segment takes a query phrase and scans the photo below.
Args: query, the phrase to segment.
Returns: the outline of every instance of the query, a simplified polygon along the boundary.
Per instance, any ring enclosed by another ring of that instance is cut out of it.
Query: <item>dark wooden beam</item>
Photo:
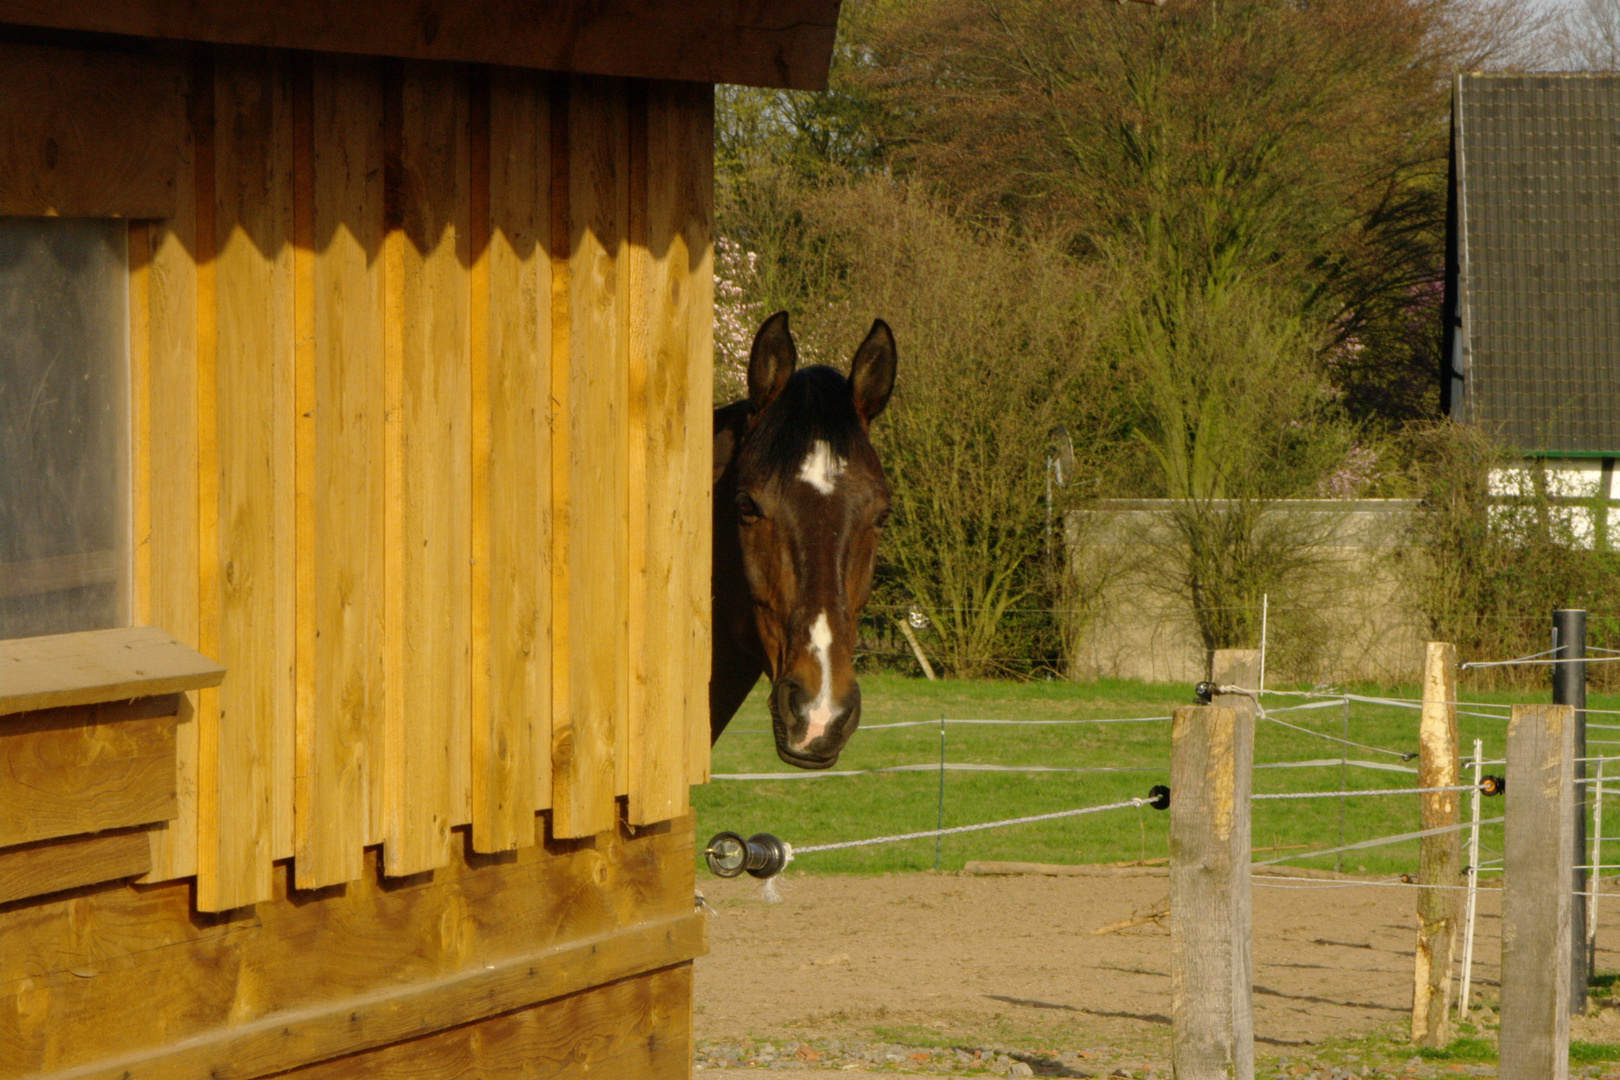
[[[821,90],[826,84],[840,0],[780,0],[770,3],[740,3],[735,0],[368,0],[338,4],[327,0],[0,0],[0,23],[149,38],[482,63],[597,74]]]

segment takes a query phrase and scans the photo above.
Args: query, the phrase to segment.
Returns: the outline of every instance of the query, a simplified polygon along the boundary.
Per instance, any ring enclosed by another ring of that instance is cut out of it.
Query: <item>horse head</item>
[[[770,709],[778,754],[787,763],[810,770],[830,767],[859,723],[861,700],[853,666],[857,616],[872,588],[877,540],[889,514],[890,494],[869,436],[869,425],[884,409],[893,387],[897,359],[892,331],[879,319],[852,359],[848,377],[828,366],[799,367],[786,312],[778,312],[760,326],[750,354],[747,399],[716,410],[713,591],[715,635],[710,697],[712,737],[717,738],[763,672],[771,678]]]

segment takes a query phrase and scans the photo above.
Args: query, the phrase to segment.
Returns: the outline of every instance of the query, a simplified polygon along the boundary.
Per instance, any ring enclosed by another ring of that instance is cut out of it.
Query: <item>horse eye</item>
[[[739,516],[746,522],[751,522],[759,519],[763,514],[756,502],[745,492],[738,492],[734,499],[734,506]]]
[[[873,524],[876,530],[881,531],[887,527],[891,512],[888,508],[877,514]]]

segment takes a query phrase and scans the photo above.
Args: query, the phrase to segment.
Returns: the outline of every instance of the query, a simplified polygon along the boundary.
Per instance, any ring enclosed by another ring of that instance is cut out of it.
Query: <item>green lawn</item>
[[[947,763],[1066,766],[1108,771],[1070,773],[946,772],[944,784],[944,824],[954,826],[1144,797],[1152,785],[1168,782],[1169,722],[1158,722],[999,727],[946,724]],[[1125,681],[1063,682],[940,681],[879,674],[862,676],[863,725],[839,761],[839,771],[940,761],[940,719],[1055,720],[1167,716],[1176,705],[1191,703],[1190,687]],[[770,832],[798,846],[932,829],[937,821],[941,776],[936,769],[924,772],[714,782],[693,792],[700,841],[717,831]],[[1167,815],[1152,809],[1127,809],[943,838],[940,867],[955,870],[971,859],[1067,863],[1121,862],[1167,856]],[[1392,796],[1254,803],[1253,838],[1257,861],[1297,853],[1293,845],[1324,848],[1418,829],[1416,797]],[[1341,745],[1261,720],[1256,730],[1255,792],[1335,790],[1354,789],[1416,786],[1415,774],[1340,765]],[[762,682],[714,750],[714,773],[795,773],[775,756]],[[875,872],[932,868],[936,858],[933,838],[804,856],[793,868],[809,872]],[[1416,751],[1417,710],[1353,702],[1349,709],[1349,738],[1380,749]],[[1413,841],[1343,854],[1342,870],[1416,874],[1417,844]],[[1502,757],[1506,719],[1461,715],[1459,726],[1464,757],[1482,737],[1487,759]],[[1331,735],[1344,735],[1345,709],[1335,706],[1277,713],[1279,719]],[[1465,685],[1460,697],[1479,702],[1547,701],[1546,693],[1470,691]],[[1415,698],[1419,691],[1412,687],[1357,688],[1363,694]],[[1348,758],[1403,765],[1398,758],[1350,746]],[[1500,825],[1483,830],[1484,862],[1500,849]],[[1608,750],[1599,740],[1620,740],[1620,733],[1591,728],[1592,753]],[[1292,859],[1292,865],[1334,869],[1332,855]],[[1592,695],[1590,708],[1620,709],[1620,695]],[[1332,763],[1304,768],[1259,768],[1264,764],[1313,760]],[[1503,798],[1484,800],[1482,817],[1501,816]],[[877,724],[929,720],[927,726],[881,729]],[[1267,697],[1268,710],[1300,703],[1298,699]],[[1620,723],[1620,717],[1594,716],[1589,724]]]

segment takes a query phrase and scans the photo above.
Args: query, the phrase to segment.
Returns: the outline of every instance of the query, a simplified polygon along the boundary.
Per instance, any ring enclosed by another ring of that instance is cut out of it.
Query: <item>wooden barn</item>
[[[713,82],[814,88],[826,78],[838,0],[408,0],[0,0],[0,639],[0,1077],[527,1076],[674,1077],[691,1071],[691,966],[707,940],[693,901],[694,839],[688,785],[706,779],[711,448]]]

